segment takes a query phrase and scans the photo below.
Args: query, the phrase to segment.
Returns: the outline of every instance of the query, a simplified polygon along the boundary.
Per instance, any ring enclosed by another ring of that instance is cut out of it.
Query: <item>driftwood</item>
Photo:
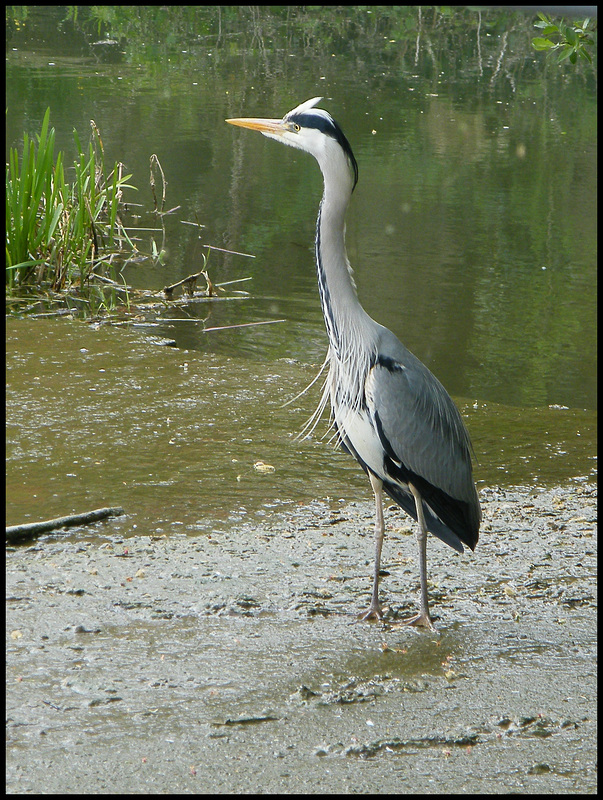
[[[40,535],[46,532],[69,526],[90,524],[103,519],[114,516],[119,516],[125,513],[124,509],[120,507],[110,507],[93,510],[85,513],[66,516],[44,521],[6,527],[6,538],[7,542],[16,542]]]
[[[216,293],[214,287],[205,270],[198,271],[200,272],[192,274],[181,280],[169,286],[165,286],[163,290],[166,295],[170,298],[175,288],[182,286],[191,295],[193,294],[196,284],[197,279],[202,276],[204,277],[207,283],[207,292],[208,296],[214,296]]]

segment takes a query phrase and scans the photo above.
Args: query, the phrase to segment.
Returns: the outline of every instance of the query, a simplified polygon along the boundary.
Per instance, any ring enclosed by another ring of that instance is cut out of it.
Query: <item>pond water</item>
[[[203,532],[267,514],[272,509],[317,498],[338,501],[370,498],[370,486],[355,461],[327,444],[325,422],[312,440],[294,441],[318,400],[318,389],[285,406],[314,378],[317,367],[288,359],[268,361],[157,346],[145,333],[63,320],[7,319],[7,522],[14,524],[105,506],[122,505],[130,516],[114,523],[119,531],[136,533]],[[595,429],[592,413],[578,409],[515,409],[488,403],[460,404],[472,432],[479,461],[476,471],[478,486],[508,484],[552,485],[588,474],[593,468]],[[259,461],[275,470],[255,466]]]
[[[180,206],[165,222],[165,235],[140,230],[139,248],[149,254],[155,240],[167,252],[164,265],[149,259],[124,270],[130,285],[156,290],[203,267],[208,244],[253,255],[253,259],[212,250],[207,267],[214,283],[245,278],[248,297],[166,310],[144,332],[174,339],[179,354],[163,352],[121,329],[100,334],[72,321],[10,320],[8,382],[10,519],[46,516],[54,507],[48,481],[32,477],[45,463],[32,443],[46,430],[52,439],[52,467],[62,503],[69,493],[72,449],[90,447],[89,466],[98,458],[120,474],[140,466],[129,457],[148,448],[149,465],[157,455],[150,430],[165,424],[173,405],[187,415],[176,427],[180,451],[163,491],[143,477],[129,479],[151,487],[153,502],[165,491],[176,505],[199,504],[211,513],[251,501],[352,495],[367,488],[356,466],[322,444],[289,445],[288,435],[301,429],[304,413],[278,407],[313,378],[324,356],[326,341],[315,280],[312,247],[322,176],[311,157],[223,123],[228,116],[280,116],[298,102],[317,94],[345,129],[360,166],[360,179],[348,214],[348,248],[362,303],[432,369],[465,411],[478,460],[477,479],[482,484],[563,481],[592,474],[595,452],[596,68],[561,66],[530,51],[531,22],[521,13],[456,11],[452,19],[407,8],[383,10],[351,9],[341,20],[333,10],[214,8],[81,10],[74,20],[62,7],[29,7],[7,22],[7,146],[19,146],[24,129],[34,136],[47,106],[68,161],[74,155],[73,127],[84,141],[90,118],[100,127],[107,158],[124,161],[135,185],[141,229],[157,227],[148,180],[150,155],[158,154],[168,182],[167,207]],[[224,443],[236,443],[245,433],[253,442],[270,440],[272,447],[250,446],[247,468],[257,459],[280,463],[276,475],[236,483],[236,500],[222,484],[233,469]],[[90,502],[110,501],[106,473],[92,471]],[[173,487],[175,471],[207,472],[207,483],[198,473],[181,495]],[[214,432],[205,449],[197,447],[200,405]],[[283,320],[271,325],[206,332],[204,328]],[[309,416],[318,391],[299,402]],[[202,236],[182,222],[197,220],[205,225]],[[100,347],[104,373],[89,353]],[[125,463],[107,455],[121,446]],[[169,381],[157,379],[159,369],[171,369]],[[45,380],[54,385],[52,409]],[[162,404],[163,423],[152,414]]]

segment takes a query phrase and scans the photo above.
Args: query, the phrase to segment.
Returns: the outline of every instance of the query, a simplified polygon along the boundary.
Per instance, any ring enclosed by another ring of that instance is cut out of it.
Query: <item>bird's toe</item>
[[[374,620],[381,621],[383,617],[382,609],[379,604],[375,605],[371,604],[369,608],[365,611],[359,614],[357,618],[360,621],[365,621]]]
[[[416,627],[424,627],[434,632],[437,632],[437,630],[433,624],[433,623],[428,612],[421,612],[406,620],[401,624],[408,625]]]

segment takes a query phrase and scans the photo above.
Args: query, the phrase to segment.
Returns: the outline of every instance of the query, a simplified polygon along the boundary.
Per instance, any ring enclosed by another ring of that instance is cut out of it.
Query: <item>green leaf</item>
[[[544,38],[539,37],[532,39],[532,44],[535,49],[541,51],[547,50],[554,46],[550,40]]]

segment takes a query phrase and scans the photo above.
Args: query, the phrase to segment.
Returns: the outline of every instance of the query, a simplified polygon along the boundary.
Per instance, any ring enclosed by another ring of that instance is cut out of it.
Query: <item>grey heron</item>
[[[358,178],[358,166],[347,138],[328,112],[316,107],[322,98],[317,96],[289,111],[282,119],[239,118],[226,120],[231,124],[258,131],[268,137],[312,154],[318,162],[325,183],[316,226],[316,260],[319,291],[329,345],[327,360],[329,368],[324,397],[330,399],[332,421],[341,447],[355,457],[369,477],[375,499],[375,557],[371,603],[361,619],[383,618],[379,598],[379,577],[382,546],[384,537],[383,491],[418,523],[420,594],[419,612],[406,622],[434,629],[429,610],[427,586],[426,545],[428,531],[461,553],[464,544],[473,549],[478,541],[481,511],[472,472],[470,439],[460,413],[442,384],[389,330],[369,317],[359,302],[345,246],[345,214]]]

